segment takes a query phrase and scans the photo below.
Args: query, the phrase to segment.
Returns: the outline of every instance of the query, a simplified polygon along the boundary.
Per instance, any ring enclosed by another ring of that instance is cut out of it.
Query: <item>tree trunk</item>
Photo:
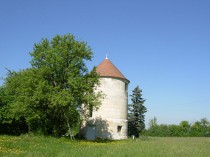
[[[68,129],[69,138],[73,139],[73,134],[72,134],[70,125],[69,120],[65,113],[64,114],[65,118],[67,123]]]

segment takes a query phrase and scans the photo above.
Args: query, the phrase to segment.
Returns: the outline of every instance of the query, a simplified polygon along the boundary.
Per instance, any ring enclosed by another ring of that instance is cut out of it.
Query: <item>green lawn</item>
[[[70,157],[111,157],[109,156],[118,157],[168,157],[210,157],[210,138],[196,138],[192,137],[188,138],[164,137],[146,137],[135,140],[110,141],[106,141],[96,142],[71,140],[63,138],[46,137],[38,136],[30,136],[24,135],[22,136],[0,136],[0,156],[6,157],[10,156],[13,157],[17,156],[32,157]]]

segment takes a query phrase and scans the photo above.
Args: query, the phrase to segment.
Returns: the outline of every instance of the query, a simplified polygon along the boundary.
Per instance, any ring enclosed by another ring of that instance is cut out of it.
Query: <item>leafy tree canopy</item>
[[[93,56],[91,49],[84,41],[77,41],[73,35],[67,34],[68,35],[61,36],[57,35],[50,41],[47,39],[42,39],[40,43],[35,43],[33,50],[30,54],[32,56],[31,65],[33,67],[17,72],[9,72],[8,76],[5,81],[4,87],[10,100],[7,104],[6,122],[11,122],[15,119],[23,119],[26,121],[29,131],[34,131],[46,134],[55,134],[59,136],[64,133],[81,120],[81,113],[82,109],[81,105],[84,104],[93,108],[98,108],[100,100],[101,92],[95,93],[94,90],[99,83],[99,77],[94,68],[89,72],[84,61],[90,61]]]
[[[191,124],[187,121],[181,121],[178,125],[172,124],[174,125],[158,124],[157,125],[157,120],[158,119],[154,118],[150,120],[149,127],[144,133],[145,135],[150,136],[167,136],[186,137],[210,137],[210,122],[205,118],[203,118],[199,121],[197,121]]]

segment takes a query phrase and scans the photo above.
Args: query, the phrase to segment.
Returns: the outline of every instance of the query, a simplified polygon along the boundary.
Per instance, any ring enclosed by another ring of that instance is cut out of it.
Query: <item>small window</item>
[[[92,117],[93,115],[93,106],[91,104],[89,107],[89,117]]]
[[[117,126],[117,132],[120,133],[122,129],[122,126]]]
[[[125,83],[125,91],[129,90],[128,89],[128,85],[129,84]]]

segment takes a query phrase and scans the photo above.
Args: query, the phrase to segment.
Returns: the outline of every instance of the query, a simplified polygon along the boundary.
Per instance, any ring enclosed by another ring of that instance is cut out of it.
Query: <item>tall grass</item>
[[[17,156],[26,157],[111,157],[162,157],[210,157],[210,138],[194,137],[189,138],[184,137],[180,138],[172,137],[156,137],[142,138],[134,140],[131,139],[119,141],[85,141],[71,140],[63,138],[46,137],[38,136],[23,135],[23,136],[14,137],[12,136],[0,136],[0,156],[7,157],[13,157]]]

